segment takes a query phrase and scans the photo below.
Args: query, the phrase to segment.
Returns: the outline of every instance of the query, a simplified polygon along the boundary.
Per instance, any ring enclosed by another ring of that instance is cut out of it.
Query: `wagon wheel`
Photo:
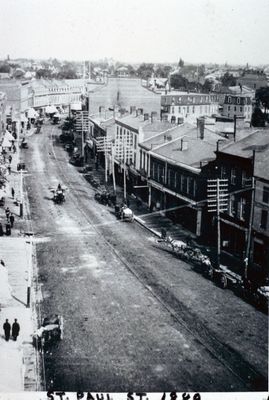
[[[226,289],[228,285],[228,281],[226,275],[223,273],[221,273],[220,280],[220,284],[221,288]]]

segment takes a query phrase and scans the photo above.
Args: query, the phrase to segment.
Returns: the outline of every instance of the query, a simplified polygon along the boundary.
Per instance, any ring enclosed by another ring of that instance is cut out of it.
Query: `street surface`
[[[188,264],[155,247],[153,238],[141,225],[118,222],[110,209],[95,202],[93,189],[68,161],[68,156],[62,147],[55,142],[55,137],[62,132],[57,127],[46,123],[39,134],[33,135],[29,140],[29,149],[24,152],[29,173],[25,178],[25,186],[28,192],[34,231],[37,238],[37,258],[40,283],[42,287],[41,317],[56,313],[64,316],[64,339],[45,355],[45,366],[46,386],[67,391],[85,390],[114,392],[131,390],[156,391],[231,391],[266,390],[267,366],[267,341],[268,323],[266,315],[258,311],[228,290],[224,291],[191,269]],[[68,188],[65,204],[55,205],[49,188],[57,186],[59,182]]]

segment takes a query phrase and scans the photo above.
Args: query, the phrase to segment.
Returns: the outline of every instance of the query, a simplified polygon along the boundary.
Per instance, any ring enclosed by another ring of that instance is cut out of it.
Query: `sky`
[[[153,62],[177,62],[181,57],[185,62],[206,63],[221,63],[258,65],[269,64],[269,0],[0,0],[0,60],[9,54],[11,59],[24,57],[40,59],[57,58],[63,60],[97,60],[109,58],[128,63]]]

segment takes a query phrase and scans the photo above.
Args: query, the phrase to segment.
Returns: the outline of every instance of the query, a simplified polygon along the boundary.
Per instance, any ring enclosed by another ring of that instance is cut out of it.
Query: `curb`
[[[151,228],[148,227],[142,219],[134,215],[134,220],[140,225],[153,234],[158,237],[161,238],[161,234],[155,230]]]

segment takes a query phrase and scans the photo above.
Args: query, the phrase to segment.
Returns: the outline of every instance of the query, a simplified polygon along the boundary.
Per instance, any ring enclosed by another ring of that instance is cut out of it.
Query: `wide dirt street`
[[[121,391],[232,391],[267,390],[267,316],[258,311],[228,290],[223,290],[192,270],[191,266],[154,247],[154,239],[141,225],[118,222],[110,209],[95,202],[93,189],[68,161],[67,153],[54,140],[61,132],[57,127],[46,123],[41,132],[29,138],[29,149],[24,151],[28,172],[24,179],[29,198],[34,230],[37,241],[37,256],[39,280],[42,286],[41,317],[56,313],[64,317],[64,338],[58,345],[45,354],[45,371],[47,388],[60,389],[67,391],[85,390],[114,392]],[[59,182],[68,188],[65,203],[61,205],[54,204],[49,187],[56,187]]]

